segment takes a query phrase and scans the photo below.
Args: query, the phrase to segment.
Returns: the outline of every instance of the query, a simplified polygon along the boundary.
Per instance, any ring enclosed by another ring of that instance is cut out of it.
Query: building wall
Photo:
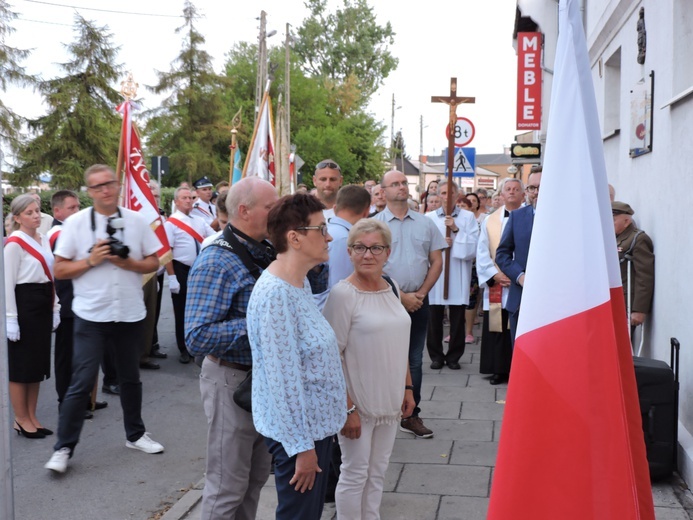
[[[693,200],[693,180],[689,172],[691,160],[691,134],[693,130],[693,95],[686,94],[693,89],[693,2],[689,0],[585,0],[585,29],[602,131],[608,178],[616,190],[616,199],[627,202],[634,208],[637,225],[648,233],[654,242],[656,258],[655,275],[656,279],[653,310],[646,323],[644,356],[669,361],[671,336],[681,341],[681,377],[679,420],[679,470],[689,485],[693,482],[693,331],[688,305],[692,284],[685,270],[693,254],[693,240],[688,239],[687,224],[690,220],[685,213]],[[630,91],[641,78],[648,78],[652,70],[655,74],[653,113],[653,152],[634,158],[629,157],[631,127]],[[638,43],[637,23],[641,6],[645,8],[645,22],[647,33],[647,53],[644,65],[637,63]],[[557,33],[545,32],[546,48],[555,48]],[[538,16],[545,16],[548,8],[544,6]],[[544,92],[545,107],[551,92]]]

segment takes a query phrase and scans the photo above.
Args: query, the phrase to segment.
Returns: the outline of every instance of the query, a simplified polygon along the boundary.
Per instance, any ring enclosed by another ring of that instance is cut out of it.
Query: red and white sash
[[[22,231],[17,231],[16,234],[12,234],[7,240],[6,244],[11,243],[16,243],[25,251],[40,263],[44,271],[44,273],[53,285],[53,300],[55,303],[55,286],[52,271],[54,260],[53,256],[37,241]]]
[[[50,245],[51,251],[55,251],[55,245],[60,234],[62,229],[62,225],[56,225],[51,228],[48,232],[47,236]]]
[[[175,226],[182,230],[196,240],[200,245],[203,241],[203,237],[194,229],[186,223],[172,216],[168,218],[167,222],[169,222]]]

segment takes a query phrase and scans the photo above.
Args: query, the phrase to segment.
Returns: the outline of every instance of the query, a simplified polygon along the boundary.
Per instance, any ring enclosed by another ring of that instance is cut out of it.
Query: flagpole
[[[230,151],[229,185],[233,185],[233,177],[235,166],[235,157],[237,146],[237,133],[241,123],[242,107],[234,116],[232,120],[231,140]]]

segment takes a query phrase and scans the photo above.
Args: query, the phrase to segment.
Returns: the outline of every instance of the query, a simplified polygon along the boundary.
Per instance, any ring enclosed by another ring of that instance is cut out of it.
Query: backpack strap
[[[382,276],[385,280],[391,287],[395,295],[399,300],[399,295],[396,287],[393,280],[387,275],[383,274]]]

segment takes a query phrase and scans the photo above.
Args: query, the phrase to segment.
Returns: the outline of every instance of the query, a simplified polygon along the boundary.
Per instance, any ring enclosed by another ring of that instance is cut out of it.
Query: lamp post
[[[395,96],[393,92],[392,97],[392,101],[391,124],[391,130],[390,149],[391,169],[395,169],[396,163],[394,152],[394,123],[395,111],[403,107],[400,106],[395,107]]]

